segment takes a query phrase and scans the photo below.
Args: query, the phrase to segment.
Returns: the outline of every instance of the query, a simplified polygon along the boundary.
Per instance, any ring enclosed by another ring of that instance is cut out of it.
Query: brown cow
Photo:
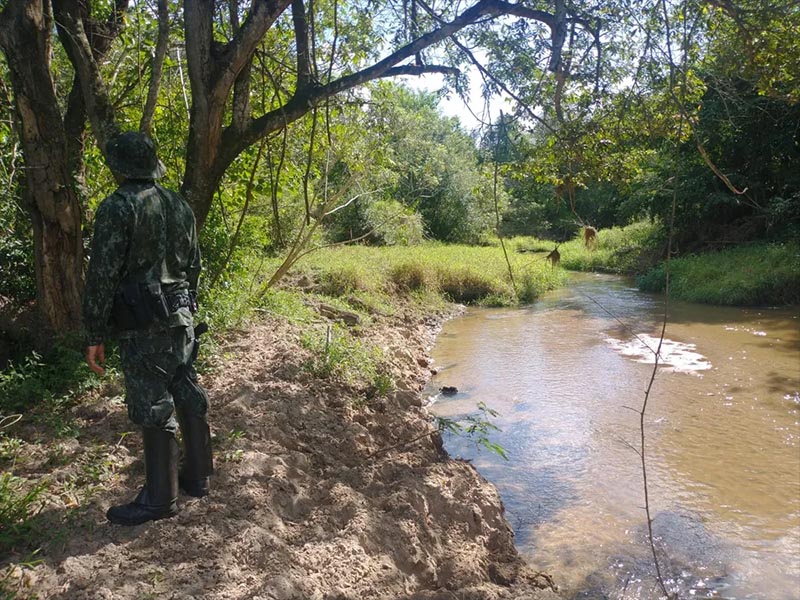
[[[589,226],[585,226],[583,232],[585,245],[588,249],[589,247],[594,248],[597,243],[597,230],[593,227]]]

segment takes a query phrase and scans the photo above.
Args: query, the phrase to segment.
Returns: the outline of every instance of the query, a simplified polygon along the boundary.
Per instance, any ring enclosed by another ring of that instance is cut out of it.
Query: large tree
[[[80,191],[86,110],[83,96],[76,83],[66,97],[65,110],[55,88],[58,74],[53,66],[53,46],[54,14],[49,0],[0,2],[0,45],[6,57],[15,103],[18,133],[23,149],[25,174],[22,195],[33,225],[37,296],[39,309],[52,329],[60,331],[72,329],[79,323],[82,288],[83,250],[81,230],[82,204]],[[117,32],[126,2],[119,2],[109,17],[101,21],[94,20],[85,5],[74,6],[74,13],[84,24],[84,38],[87,49],[95,61],[100,60],[109,49]]]

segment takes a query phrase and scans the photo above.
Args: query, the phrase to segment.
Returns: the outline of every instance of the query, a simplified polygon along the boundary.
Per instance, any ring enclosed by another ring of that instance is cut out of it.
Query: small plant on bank
[[[389,373],[377,372],[373,379],[369,395],[372,397],[384,397],[396,389],[396,383],[393,377]]]
[[[301,344],[312,352],[313,356],[306,364],[306,369],[313,375],[324,379],[331,378],[337,379],[349,384],[368,384],[375,381],[381,371],[377,366],[383,361],[382,353],[378,348],[368,346],[356,338],[344,327],[334,324],[326,327],[313,329],[305,334],[301,339]]]
[[[221,462],[239,463],[244,457],[244,449],[237,447],[245,437],[245,431],[233,429],[228,432],[220,444],[219,453],[219,458]]]
[[[0,433],[0,463],[9,462],[15,462],[23,446],[22,440],[14,437],[8,437]]]
[[[8,436],[6,430],[10,429],[16,423],[21,420],[22,414],[16,414],[14,415],[0,416],[0,463],[9,462],[15,463],[18,456],[23,446],[23,441],[17,438]]]

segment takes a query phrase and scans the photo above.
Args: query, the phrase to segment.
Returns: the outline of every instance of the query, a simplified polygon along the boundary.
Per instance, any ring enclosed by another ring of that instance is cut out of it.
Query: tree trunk
[[[65,129],[49,68],[53,26],[49,3],[45,0],[34,2],[9,2],[0,18],[0,43],[7,60],[21,125],[20,132],[25,162],[24,200],[33,224],[38,307],[53,332],[75,331],[80,325],[83,256],[81,232],[81,206],[70,171]]]
[[[207,106],[202,109],[198,107],[197,99],[194,95],[190,118],[191,124],[187,146],[186,164],[183,184],[181,190],[195,214],[198,229],[202,229],[211,206],[212,200],[222,178],[226,165],[220,170],[217,154],[219,150],[224,106]]]

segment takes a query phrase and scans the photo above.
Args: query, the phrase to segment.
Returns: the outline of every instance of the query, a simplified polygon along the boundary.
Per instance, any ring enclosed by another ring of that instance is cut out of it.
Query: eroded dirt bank
[[[43,599],[80,600],[208,599],[311,600],[381,599],[543,600],[556,598],[545,579],[519,561],[497,492],[468,464],[445,457],[437,435],[424,436],[432,427],[422,406],[421,390],[430,375],[427,354],[438,330],[438,320],[401,312],[391,317],[377,317],[361,333],[379,344],[389,358],[398,390],[383,398],[366,399],[357,388],[314,378],[302,367],[312,356],[301,346],[299,329],[283,321],[267,319],[227,342],[222,366],[202,378],[214,401],[210,417],[217,442],[217,468],[212,495],[204,499],[180,498],[181,513],[175,518],[128,529],[108,524],[103,514],[109,505],[134,494],[142,476],[139,435],[124,435],[132,429],[114,389],[74,409],[81,434],[65,446],[60,466],[54,467],[44,452],[21,467],[25,475],[69,480],[88,453],[107,452],[112,475],[85,509],[75,511],[68,493],[53,498],[38,519],[39,527],[52,527],[53,538],[45,541],[39,566],[15,571],[24,581],[19,589]]]

